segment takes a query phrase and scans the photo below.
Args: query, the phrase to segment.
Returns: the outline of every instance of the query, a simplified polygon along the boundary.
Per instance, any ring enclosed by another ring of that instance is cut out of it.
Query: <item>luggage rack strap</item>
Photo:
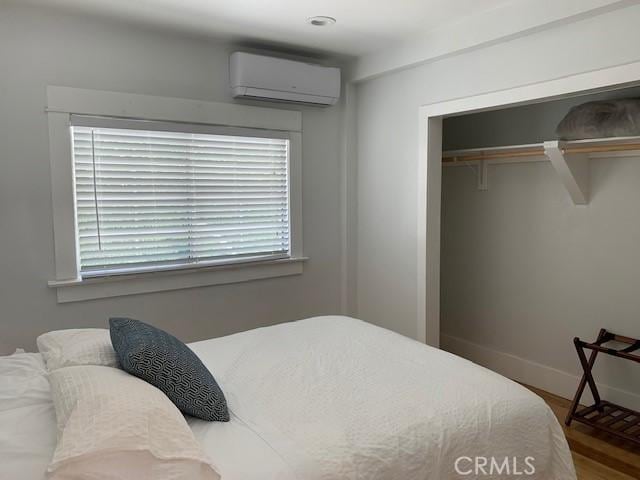
[[[614,334],[605,330],[603,330],[596,341],[591,343],[582,341],[578,338],[574,339],[575,343],[583,348],[634,361],[636,362],[640,362],[640,354],[632,353],[640,349],[640,339],[636,339],[624,336]],[[608,347],[603,345],[612,341],[626,345],[627,346],[619,349]]]

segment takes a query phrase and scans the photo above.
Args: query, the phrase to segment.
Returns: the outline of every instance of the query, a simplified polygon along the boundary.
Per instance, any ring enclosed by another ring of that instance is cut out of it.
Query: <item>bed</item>
[[[188,417],[188,423],[222,480],[364,479],[371,480],[442,480],[462,478],[523,478],[551,480],[575,480],[575,472],[565,437],[553,413],[540,398],[518,384],[463,359],[362,321],[340,316],[326,316],[287,323],[188,344],[215,376],[225,393],[232,419],[227,423],[209,422]],[[44,363],[39,354],[20,353],[0,358],[0,479],[42,480],[56,443],[56,422]]]

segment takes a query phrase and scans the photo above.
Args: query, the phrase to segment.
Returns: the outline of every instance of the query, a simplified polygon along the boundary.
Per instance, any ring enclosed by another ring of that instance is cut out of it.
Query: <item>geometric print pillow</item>
[[[183,413],[206,420],[225,422],[230,420],[225,396],[212,375],[193,351],[177,338],[162,330],[140,321],[126,318],[113,318],[109,319],[111,340],[122,368],[129,373],[146,381],[161,390]]]

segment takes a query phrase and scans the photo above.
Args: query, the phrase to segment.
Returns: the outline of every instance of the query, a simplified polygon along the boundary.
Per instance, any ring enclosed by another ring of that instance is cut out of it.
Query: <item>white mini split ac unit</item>
[[[340,69],[335,67],[329,67],[284,59],[240,52],[234,52],[230,58],[230,79],[233,97],[292,102],[320,105],[335,105],[340,97]]]

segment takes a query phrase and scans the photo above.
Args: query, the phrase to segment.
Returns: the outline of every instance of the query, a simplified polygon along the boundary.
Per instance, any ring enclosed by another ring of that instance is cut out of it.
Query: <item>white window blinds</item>
[[[122,128],[104,128],[74,125],[72,131],[75,177],[77,228],[81,274],[87,275],[123,271],[151,270],[198,263],[246,261],[255,257],[279,258],[289,256],[290,245],[288,169],[289,139],[281,138]]]

